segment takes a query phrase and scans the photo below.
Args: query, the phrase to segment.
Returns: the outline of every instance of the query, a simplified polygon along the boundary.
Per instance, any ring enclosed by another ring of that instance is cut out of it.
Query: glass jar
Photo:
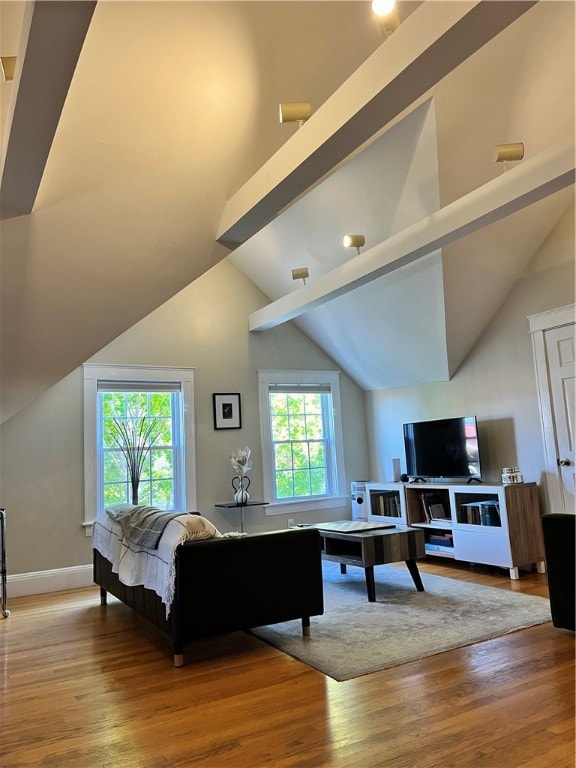
[[[518,467],[507,467],[502,469],[502,483],[506,484],[523,483],[523,478]]]

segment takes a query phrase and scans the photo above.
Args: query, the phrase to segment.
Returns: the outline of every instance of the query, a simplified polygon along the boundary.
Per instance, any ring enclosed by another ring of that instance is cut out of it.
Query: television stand
[[[493,566],[508,569],[511,579],[519,579],[519,567],[536,565],[538,573],[545,573],[545,556],[537,485],[533,483],[499,484],[445,484],[432,483],[401,486],[400,490],[404,495],[407,524],[424,530],[426,555],[452,558],[459,561]]]
[[[469,485],[473,483],[477,483],[482,484],[483,481],[479,478],[475,477],[470,477],[466,482],[467,485]]]

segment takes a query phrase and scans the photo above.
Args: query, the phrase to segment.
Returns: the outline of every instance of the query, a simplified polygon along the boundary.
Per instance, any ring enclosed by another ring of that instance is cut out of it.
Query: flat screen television
[[[414,478],[426,478],[481,479],[481,468],[476,416],[468,416],[410,423],[403,424],[407,475]]]

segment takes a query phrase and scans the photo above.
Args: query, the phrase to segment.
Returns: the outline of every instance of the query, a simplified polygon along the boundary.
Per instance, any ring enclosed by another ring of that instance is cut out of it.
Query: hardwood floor
[[[3,768],[48,767],[69,768],[169,768],[196,766],[219,768],[382,766],[389,768],[572,768],[574,764],[574,635],[546,624],[339,684],[249,635],[240,633],[188,645],[184,668],[174,669],[168,640],[111,597],[107,608],[100,607],[97,587],[11,600],[11,617],[0,621],[2,700],[0,762]],[[523,572],[520,581],[510,582],[505,571],[428,560],[420,565],[422,571],[543,596],[547,596],[546,575]]]

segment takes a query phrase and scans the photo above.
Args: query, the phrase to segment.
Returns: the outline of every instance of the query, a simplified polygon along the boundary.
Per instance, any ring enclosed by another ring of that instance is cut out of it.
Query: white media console
[[[510,569],[510,578],[519,579],[519,567],[535,564],[538,572],[545,573],[545,558],[541,520],[536,483],[522,483],[506,485],[471,484],[409,483],[390,482],[386,483],[365,483],[365,517],[370,521],[389,522],[424,529],[426,544],[426,554]]]

